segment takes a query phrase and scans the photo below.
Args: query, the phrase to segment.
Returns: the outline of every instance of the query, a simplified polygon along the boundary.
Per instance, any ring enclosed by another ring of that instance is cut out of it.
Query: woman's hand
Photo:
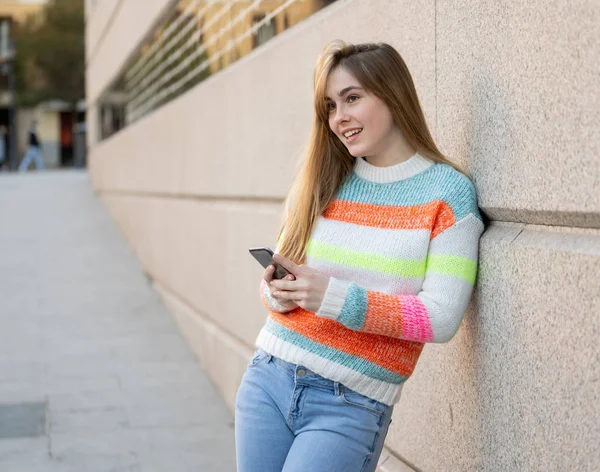
[[[264,275],[264,279],[266,282],[271,296],[281,305],[286,309],[290,308],[291,309],[295,308],[299,305],[291,301],[280,298],[274,294],[275,289],[271,286],[271,282],[274,280],[273,277],[275,270],[275,265],[269,265],[265,270]],[[284,277],[283,280],[292,281],[296,278],[291,274],[289,274]]]
[[[295,276],[295,280],[272,280],[268,282],[271,289],[272,296],[281,303],[286,302],[292,302],[304,309],[313,312],[317,312],[320,307],[329,283],[329,277],[316,270],[309,268],[304,265],[298,265],[282,256],[276,253],[273,257],[273,261],[280,264]]]

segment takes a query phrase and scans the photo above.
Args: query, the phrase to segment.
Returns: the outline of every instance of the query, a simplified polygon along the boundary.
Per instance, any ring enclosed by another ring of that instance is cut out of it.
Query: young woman
[[[375,470],[391,420],[393,406],[399,399],[402,387],[413,371],[426,342],[448,342],[458,330],[472,292],[477,268],[479,239],[484,229],[478,208],[475,189],[468,177],[442,155],[431,137],[408,69],[398,52],[386,43],[349,45],[335,40],[326,46],[316,64],[314,79],[314,122],[305,163],[291,190],[274,260],[293,273],[282,280],[273,280],[273,265],[266,269],[260,293],[270,313],[257,341],[258,349],[243,378],[236,400],[236,447],[239,472],[359,472]]]

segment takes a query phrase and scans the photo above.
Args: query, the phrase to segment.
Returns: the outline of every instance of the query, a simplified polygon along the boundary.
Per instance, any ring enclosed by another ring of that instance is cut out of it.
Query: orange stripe
[[[431,234],[431,239],[435,238],[437,235],[455,224],[455,219],[453,211],[451,207],[446,203],[440,200],[440,206],[437,213],[436,221]]]
[[[432,230],[432,238],[454,223],[454,217],[452,209],[447,203],[437,200],[426,204],[411,206],[393,206],[369,204],[340,200],[334,200],[327,208],[323,214],[325,218],[359,225],[387,229],[427,229]]]
[[[386,336],[371,334],[350,330],[338,322],[330,319],[318,317],[312,312],[299,308],[286,315],[282,315],[275,312],[270,312],[273,321],[313,341],[366,360],[402,376],[407,377],[412,374],[424,345],[423,343],[412,342]]]
[[[363,326],[363,330],[370,332],[384,332],[389,333],[388,336],[395,337],[401,337],[403,332],[402,313],[402,305],[399,297],[372,291],[368,291],[368,305]]]

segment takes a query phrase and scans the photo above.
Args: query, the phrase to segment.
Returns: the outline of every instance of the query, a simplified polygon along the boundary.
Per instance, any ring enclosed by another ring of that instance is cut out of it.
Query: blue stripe
[[[364,359],[342,352],[338,350],[313,341],[278,324],[271,319],[267,319],[265,327],[271,334],[287,342],[318,356],[361,373],[362,374],[371,378],[384,381],[393,384],[399,384],[404,382],[407,378],[392,372]]]
[[[347,178],[336,195],[336,199],[355,202],[380,205],[413,206],[426,204],[436,200],[442,200],[449,204],[453,211],[457,221],[471,212],[481,219],[477,205],[476,191],[470,179],[447,164],[438,163],[410,178],[396,182],[384,184],[367,181],[353,173]]]
[[[337,320],[338,321],[349,328],[355,330],[361,330],[364,324],[368,306],[368,296],[366,290],[357,286],[355,283],[351,283],[349,287],[348,287],[346,299],[339,316]]]

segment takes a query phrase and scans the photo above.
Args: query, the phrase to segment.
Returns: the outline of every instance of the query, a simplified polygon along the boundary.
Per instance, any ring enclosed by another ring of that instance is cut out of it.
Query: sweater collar
[[[428,159],[417,152],[407,160],[391,166],[383,167],[378,167],[370,164],[361,157],[357,158],[354,168],[354,172],[360,177],[366,180],[378,183],[389,183],[406,179],[411,177],[434,165],[434,161]]]

